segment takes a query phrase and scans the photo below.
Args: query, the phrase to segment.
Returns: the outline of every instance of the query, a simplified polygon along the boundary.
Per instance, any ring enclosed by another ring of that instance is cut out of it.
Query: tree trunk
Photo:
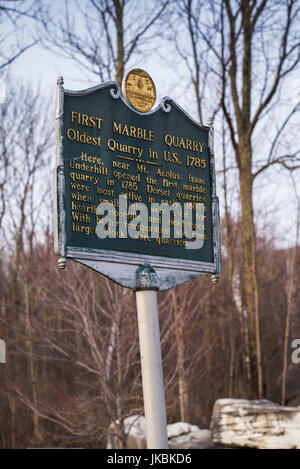
[[[123,26],[123,6],[119,0],[114,0],[116,19],[115,18],[117,33],[117,52],[116,75],[116,81],[121,87],[124,73],[124,40],[123,33],[124,35]]]
[[[177,356],[178,378],[179,397],[180,417],[181,422],[188,422],[189,418],[188,411],[188,393],[186,379],[185,375],[184,356],[183,324],[181,311],[178,311],[178,307],[175,289],[172,289],[173,302],[174,310],[176,334]]]
[[[242,233],[243,265],[243,277],[242,292],[245,314],[247,319],[249,343],[250,363],[250,382],[249,397],[252,399],[263,397],[261,355],[259,313],[259,303],[256,264],[256,253],[255,230],[253,216],[252,185],[253,181],[251,170],[251,146],[246,144],[242,144],[240,150],[242,165],[239,175],[241,207]]]
[[[33,348],[32,335],[30,315],[29,296],[29,286],[26,280],[24,284],[25,296],[25,325],[26,337],[25,341],[28,363],[28,373],[30,381],[32,396],[32,400],[34,409],[37,409],[37,392],[35,371],[34,364]],[[41,441],[41,435],[40,430],[39,417],[37,411],[33,411],[34,442],[32,443],[36,444]]]
[[[300,216],[300,207],[298,202],[297,228],[296,226],[296,239],[291,258],[290,266],[289,283],[288,288],[287,309],[285,329],[284,339],[283,356],[282,382],[281,397],[281,405],[285,405],[286,393],[286,385],[287,367],[288,349],[288,345],[290,326],[291,314],[292,310],[293,298],[294,285],[295,273],[295,263],[298,241],[299,234]]]

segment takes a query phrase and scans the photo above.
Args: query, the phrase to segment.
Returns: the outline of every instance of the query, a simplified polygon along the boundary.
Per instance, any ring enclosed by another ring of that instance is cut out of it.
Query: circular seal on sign
[[[122,89],[125,100],[136,110],[142,112],[146,112],[150,111],[155,103],[156,99],[156,91],[154,83],[152,79],[148,73],[141,69],[132,69],[127,75],[123,82]]]

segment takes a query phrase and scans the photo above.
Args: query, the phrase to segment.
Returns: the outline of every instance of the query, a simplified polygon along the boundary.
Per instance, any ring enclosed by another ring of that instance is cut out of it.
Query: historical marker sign
[[[76,92],[63,89],[62,79],[58,81],[57,116],[57,167],[55,173],[55,187],[56,251],[63,264],[65,258],[72,258],[104,274],[126,287],[136,288],[136,268],[147,262],[156,271],[159,280],[158,289],[165,290],[189,279],[204,274],[218,274],[220,269],[219,215],[216,193],[212,128],[198,124],[170,98],[164,98],[159,106],[153,111],[141,112],[134,109],[140,109],[138,86],[147,86],[148,102],[155,99],[153,85],[146,76],[141,75],[141,85],[136,80],[136,76],[130,76],[126,87],[128,105],[123,98],[117,83],[110,82],[82,91]],[[104,213],[98,207],[108,203],[116,220],[116,230],[110,230],[106,237],[100,237],[97,228]],[[197,220],[196,208],[201,206],[202,212],[197,213],[204,225],[201,248],[187,248],[187,243],[193,239],[186,236],[189,227],[189,233],[195,232]],[[165,232],[162,221],[163,211],[158,207],[179,207],[179,218],[170,210],[170,233]],[[190,227],[184,216],[184,205],[195,211]],[[145,207],[148,211],[142,222],[138,216]],[[136,236],[129,236],[132,231]]]

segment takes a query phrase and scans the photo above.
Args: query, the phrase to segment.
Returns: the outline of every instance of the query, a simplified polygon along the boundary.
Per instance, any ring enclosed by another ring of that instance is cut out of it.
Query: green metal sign
[[[136,111],[125,102],[116,83],[110,82],[82,91],[76,92],[64,89],[62,79],[58,79],[57,101],[57,167],[55,171],[55,248],[63,268],[66,258],[72,258],[100,272],[124,286],[136,289],[136,269],[143,264],[149,264],[157,276],[157,288],[163,290],[202,274],[218,274],[220,269],[219,213],[215,182],[212,127],[199,125],[170,98],[165,98],[155,110],[144,113]],[[99,228],[107,207],[111,207],[115,228],[108,230],[109,224],[105,227],[106,235],[100,236]],[[195,248],[192,244],[196,236],[197,221],[203,225],[199,247]],[[191,220],[184,217],[189,208],[192,214]],[[169,229],[165,228],[164,220],[169,220]]]

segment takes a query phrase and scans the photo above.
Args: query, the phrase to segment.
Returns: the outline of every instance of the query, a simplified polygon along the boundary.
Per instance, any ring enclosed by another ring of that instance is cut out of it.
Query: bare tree
[[[45,15],[45,6],[40,2],[36,2],[32,0],[26,0],[22,1],[16,0],[0,0],[0,20],[1,30],[0,41],[1,45],[0,52],[0,71],[4,70],[26,51],[32,47],[37,43],[37,39],[31,34],[32,29],[32,24],[36,22],[39,16]]]
[[[291,100],[282,107],[278,99],[283,92],[286,80],[294,74],[299,65],[299,38],[296,31],[299,26],[299,2],[295,0],[280,2],[273,0],[250,1],[246,0],[211,1],[203,3],[200,17],[195,16],[200,2],[187,0],[182,2],[185,12],[192,19],[194,42],[200,41],[208,47],[210,52],[207,56],[207,60],[218,82],[219,102],[227,125],[239,178],[243,256],[243,273],[241,285],[243,306],[247,320],[251,378],[249,395],[255,397],[263,395],[263,384],[260,327],[260,313],[256,258],[256,238],[254,221],[253,192],[254,181],[258,175],[276,164],[289,168],[299,167],[298,149],[294,144],[287,152],[279,153],[282,148],[279,144],[290,125],[295,121],[299,107],[299,101]],[[259,132],[264,131],[263,123],[268,126],[268,138],[264,140],[264,148],[257,151]],[[280,106],[280,111],[276,112],[275,105]],[[276,118],[271,121],[271,111]],[[256,72],[259,63],[260,73]]]
[[[15,84],[11,81],[7,91],[7,101],[0,108],[1,120],[0,137],[1,159],[4,163],[1,167],[1,214],[2,228],[1,247],[2,253],[6,255],[6,262],[10,261],[11,289],[9,293],[9,299],[2,298],[4,307],[9,315],[11,325],[13,324],[17,331],[24,326],[26,338],[25,343],[25,349],[31,358],[28,362],[28,375],[32,383],[32,392],[33,400],[37,402],[34,362],[32,358],[33,350],[33,339],[31,325],[31,293],[35,286],[29,282],[30,258],[24,258],[28,246],[32,254],[34,237],[38,237],[36,223],[41,229],[46,220],[44,207],[49,208],[49,193],[51,185],[49,166],[50,149],[53,148],[53,128],[49,121],[49,115],[45,110],[50,108],[43,101],[38,91],[33,91],[30,86]],[[4,329],[4,336],[10,348],[9,327]],[[20,370],[20,363],[16,362],[11,369],[12,374]],[[11,391],[9,401],[12,409],[16,407]],[[12,422],[12,446],[14,446],[15,423]],[[25,320],[23,324],[21,309],[24,300]],[[34,426],[34,433],[38,436],[38,423],[36,419]],[[12,421],[16,420],[13,409],[11,415]],[[8,309],[4,306],[8,300]]]
[[[53,131],[54,125],[50,125],[49,106],[46,98],[41,98],[39,90],[33,91],[30,85],[20,84],[16,85],[11,81],[7,91],[7,102],[1,106],[2,122],[0,133],[1,157],[3,164],[1,173],[2,201],[2,220],[4,237],[2,237],[1,244],[5,243],[6,248],[10,247],[15,249],[16,265],[24,248],[23,240],[25,232],[34,232],[37,219],[42,222],[43,218],[42,206],[47,198],[49,202],[49,191],[51,187],[51,178],[49,174],[50,152],[54,145]]]
[[[296,198],[297,206],[296,230],[295,243],[291,253],[291,257],[289,263],[289,270],[287,292],[287,306],[284,337],[283,356],[282,382],[281,389],[281,404],[285,406],[286,400],[286,381],[287,377],[288,357],[288,343],[290,335],[290,329],[291,317],[293,305],[295,285],[296,261],[296,256],[298,245],[300,225],[300,198],[297,192],[295,183],[294,179],[293,182],[294,190]]]
[[[51,18],[48,14],[40,19],[44,25],[45,31],[41,33],[42,41],[46,47],[50,47],[67,58],[72,59],[86,71],[96,75],[101,82],[114,79],[121,85],[125,67],[142,52],[144,57],[154,51],[156,46],[155,35],[157,31],[156,27],[171,0],[162,0],[153,4],[153,2],[132,0],[88,0],[84,3],[74,0],[70,1],[64,0],[64,14],[57,20],[57,14]]]
[[[209,100],[212,94],[214,75],[209,59],[210,52],[208,45],[199,39],[198,26],[200,21],[205,21],[206,10],[204,1],[182,0],[174,2],[174,9],[170,24],[171,32],[170,37],[175,46],[175,51],[179,56],[186,68],[184,77],[182,79],[182,84],[186,82],[187,78],[186,70],[188,71],[190,83],[191,83],[194,97],[191,101],[191,105],[195,104],[196,115],[202,125],[206,123],[204,117],[205,113],[209,108]],[[214,104],[207,117],[211,118],[219,107]]]
[[[0,3],[0,23],[1,27],[0,42],[0,79],[6,72],[6,77],[0,81],[0,102],[1,120],[3,123],[7,116],[7,111],[3,101],[9,99],[9,96],[6,97],[6,81],[9,85],[11,77],[7,73],[11,64],[26,51],[35,45],[38,41],[31,35],[30,28],[31,24],[37,21],[38,16],[44,11],[44,7],[31,0],[26,0],[21,2],[18,0],[2,0]],[[2,124],[0,127],[1,138],[1,146],[0,153],[1,161],[0,198],[0,226],[1,228],[3,219],[7,206],[5,198],[6,188],[9,178],[9,173],[8,168],[10,159],[7,144],[7,129]]]

